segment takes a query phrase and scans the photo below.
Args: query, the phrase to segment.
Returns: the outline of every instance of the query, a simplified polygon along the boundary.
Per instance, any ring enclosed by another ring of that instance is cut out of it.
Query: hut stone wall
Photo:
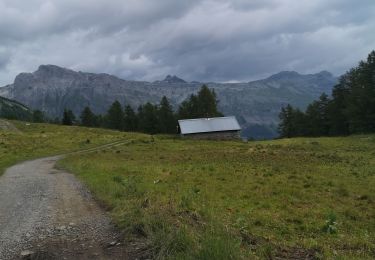
[[[198,133],[181,135],[185,138],[197,139],[216,140],[237,140],[241,138],[240,135],[240,131],[224,131],[220,132],[216,132]]]

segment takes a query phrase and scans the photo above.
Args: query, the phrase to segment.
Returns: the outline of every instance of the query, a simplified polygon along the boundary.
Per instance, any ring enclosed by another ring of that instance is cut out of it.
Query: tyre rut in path
[[[19,259],[21,253],[28,254],[27,250],[31,251],[30,259],[129,259],[125,245],[121,243],[121,235],[103,209],[99,207],[86,188],[71,174],[54,168],[55,164],[62,157],[56,156],[21,163],[9,168],[0,179],[0,259]]]

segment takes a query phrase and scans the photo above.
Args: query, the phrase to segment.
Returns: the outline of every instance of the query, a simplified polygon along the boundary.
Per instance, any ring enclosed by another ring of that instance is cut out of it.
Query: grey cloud
[[[295,70],[308,73],[325,69],[339,75],[359,61],[374,47],[375,37],[375,3],[371,0],[364,0],[359,3],[351,0],[312,1],[306,0],[297,1],[293,0],[198,0],[186,1],[164,0],[62,0],[58,1],[36,0],[0,0],[0,85],[10,83],[16,74],[23,71],[33,71],[41,64],[54,64],[79,70],[111,73],[124,78],[143,80],[153,80],[162,78],[167,74],[176,74],[189,80],[216,81],[245,81],[269,75],[282,70]]]

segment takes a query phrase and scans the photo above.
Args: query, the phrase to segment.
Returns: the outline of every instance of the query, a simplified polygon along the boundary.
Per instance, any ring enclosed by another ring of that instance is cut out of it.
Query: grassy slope
[[[63,160],[61,166],[75,172],[111,210],[117,222],[127,231],[139,237],[144,235],[154,257],[217,259],[251,257],[293,256],[300,258],[308,253],[323,257],[362,258],[375,258],[375,136],[355,136],[344,138],[323,138],[311,139],[303,138],[252,143],[181,140],[164,137],[140,137],[130,144],[104,151]]]
[[[0,130],[0,175],[6,167],[16,163],[16,162],[44,156],[60,154],[65,152],[83,149],[93,147],[102,144],[113,142],[113,141],[126,139],[137,134],[127,134],[114,131],[76,127],[68,127],[44,124],[30,124],[22,122],[12,121],[13,124],[21,131],[20,133],[2,130]]]

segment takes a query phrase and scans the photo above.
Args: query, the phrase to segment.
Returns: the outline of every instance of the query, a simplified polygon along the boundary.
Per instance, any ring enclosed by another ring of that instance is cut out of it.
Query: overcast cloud
[[[327,69],[338,76],[364,58],[375,46],[375,0],[367,0],[192,0],[186,1],[168,0],[0,0],[0,85],[11,84],[18,73],[35,71],[40,64],[53,64],[83,71],[111,73],[125,79],[148,80],[163,79],[168,74],[175,74],[188,80],[215,81],[246,81],[264,77],[283,70],[295,70],[302,73],[312,73]]]

